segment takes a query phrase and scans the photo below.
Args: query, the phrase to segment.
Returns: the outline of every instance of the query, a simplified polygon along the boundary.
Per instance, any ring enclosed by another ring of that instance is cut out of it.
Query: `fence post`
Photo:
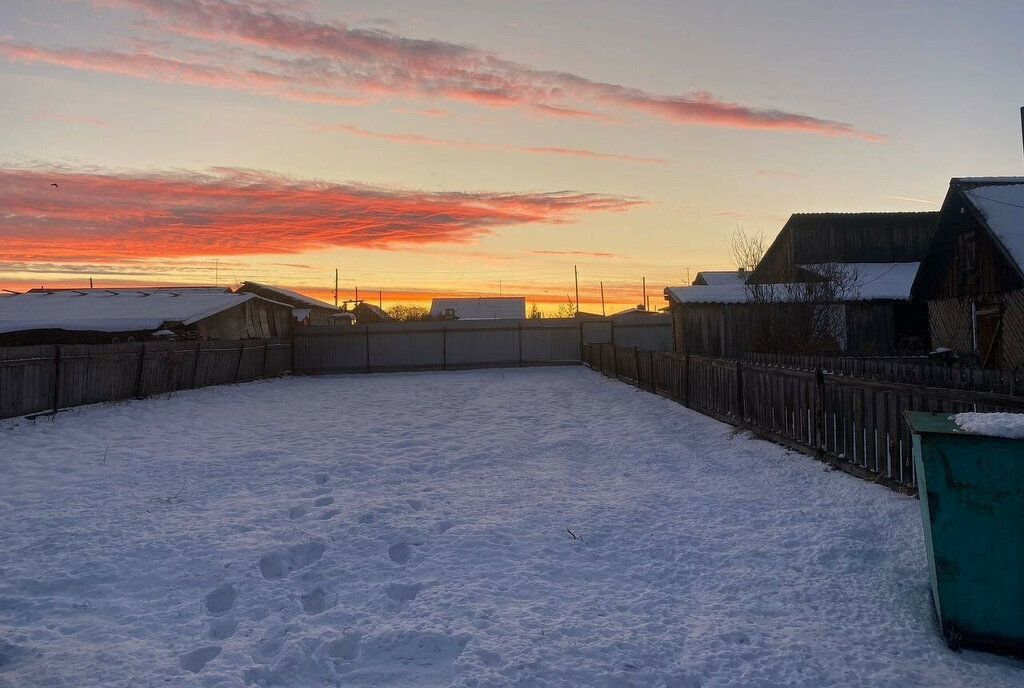
[[[825,423],[824,400],[824,380],[822,368],[818,367],[815,370],[814,414],[815,416],[815,432],[816,442],[815,453],[816,457],[820,458],[824,455],[825,439]]]
[[[518,366],[523,367],[522,343],[523,329],[523,323],[521,319],[518,324]]]
[[[442,343],[443,365],[443,369],[446,370],[448,369],[447,360],[447,328],[442,326]]]
[[[683,405],[689,407],[690,405],[690,354],[684,354],[683,377]]]
[[[55,349],[54,362],[55,366],[54,383],[54,390],[53,413],[56,414],[59,409],[61,386],[61,346],[56,344]]]
[[[268,338],[264,343],[264,350],[262,371],[262,377],[267,377],[268,373],[268,356],[270,341]]]
[[[579,338],[580,344],[579,353],[581,362],[583,361],[584,353],[584,323],[582,319],[579,322]]]
[[[642,389],[643,385],[641,379],[641,372],[639,351],[638,347],[634,346],[633,349],[634,357],[634,361],[636,381],[637,387]]]
[[[194,364],[192,373],[191,388],[196,388],[197,370],[199,366],[201,346],[201,340],[199,340],[196,345],[195,356]]]
[[[365,366],[367,372],[371,372],[371,363],[370,340],[370,333],[368,325],[364,329],[365,335]]]
[[[245,348],[245,344],[244,340],[240,342],[240,346],[238,358],[236,363],[236,367],[234,377],[234,381],[237,383],[239,380],[240,371],[244,355]]]
[[[142,398],[143,375],[146,359],[146,344],[144,341],[141,347],[139,365],[139,371],[137,376],[136,393],[136,398]]]
[[[612,371],[615,378],[619,380],[618,365],[618,350],[614,343],[611,345],[612,355]]]
[[[736,390],[737,412],[737,416],[740,421],[745,420],[743,392],[742,373],[742,366],[741,361],[737,360],[736,363]]]

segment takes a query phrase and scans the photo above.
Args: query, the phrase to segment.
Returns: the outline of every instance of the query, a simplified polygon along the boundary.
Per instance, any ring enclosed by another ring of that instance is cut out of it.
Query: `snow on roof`
[[[476,298],[436,298],[431,301],[431,318],[438,318],[449,308],[454,309],[459,319],[526,319],[526,297],[478,297]]]
[[[272,294],[275,299],[283,301],[293,306],[307,308],[328,309],[334,311],[340,310],[337,307],[330,304],[304,295],[294,291],[278,287],[251,281],[245,281],[239,289],[240,292],[245,292],[247,287],[254,289],[258,289]]]
[[[47,329],[57,329],[77,331],[126,332],[161,329],[167,323],[188,325],[257,297],[252,293],[237,294],[222,288],[147,288],[114,290],[100,289],[33,291],[0,300],[0,333]]]
[[[965,189],[963,193],[984,217],[987,224],[992,233],[1003,246],[1021,271],[1024,272],[1024,178],[1001,179],[1002,183]],[[972,182],[977,180],[960,180],[964,182]]]
[[[709,286],[728,285],[733,285],[739,282],[740,284],[744,283],[749,275],[748,271],[703,271],[696,273],[695,282],[703,278],[705,285]]]
[[[847,291],[851,297],[845,300],[859,301],[882,300],[909,300],[911,288],[920,266],[920,262],[907,262],[905,263],[850,263],[801,265],[801,267],[819,274],[833,274],[833,265],[855,280]]]
[[[849,289],[841,290],[848,295],[843,301],[909,300],[911,286],[920,266],[919,262],[902,263],[849,263],[801,265],[801,267],[819,274],[831,274],[836,267],[848,275],[856,277],[856,284],[851,284]],[[699,285],[665,288],[665,296],[678,303],[744,303],[755,300],[752,289],[756,289],[759,297],[776,302],[796,301],[806,297],[801,287],[806,286],[811,290],[811,285],[791,284],[765,284],[750,288],[738,282],[732,284],[716,285]]]
[[[666,296],[678,303],[745,303],[750,299],[745,285],[736,281],[731,284],[717,285],[697,285],[677,287],[669,287],[665,289]]]

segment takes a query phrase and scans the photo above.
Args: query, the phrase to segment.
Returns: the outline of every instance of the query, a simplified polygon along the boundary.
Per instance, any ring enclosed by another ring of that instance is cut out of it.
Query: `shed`
[[[119,341],[141,341],[167,336],[167,331],[182,339],[240,339],[289,336],[292,318],[290,306],[261,298],[251,293],[240,294],[224,288],[202,287],[162,287],[130,289],[38,289],[0,299],[0,345],[21,345],[66,343],[85,344]]]
[[[304,325],[321,325],[332,324],[331,316],[343,312],[340,308],[297,292],[279,287],[267,285],[251,281],[245,281],[236,291],[240,293],[252,293],[263,298],[292,306],[293,316],[298,323]]]
[[[436,298],[432,300],[430,312],[432,319],[526,319],[526,297],[475,297],[473,298]]]
[[[932,346],[947,348],[978,359],[984,367],[1013,369],[1024,366],[1024,177],[989,177],[985,178],[953,178],[941,208],[934,239],[913,286],[914,298],[927,302]]]

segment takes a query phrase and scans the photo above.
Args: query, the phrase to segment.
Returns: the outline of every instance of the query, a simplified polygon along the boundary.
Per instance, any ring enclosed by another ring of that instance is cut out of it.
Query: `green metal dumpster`
[[[948,413],[906,412],[905,416],[913,432],[913,451],[919,489],[933,601],[942,630],[950,648],[967,647],[1024,656],[1024,440],[978,435],[961,430]]]

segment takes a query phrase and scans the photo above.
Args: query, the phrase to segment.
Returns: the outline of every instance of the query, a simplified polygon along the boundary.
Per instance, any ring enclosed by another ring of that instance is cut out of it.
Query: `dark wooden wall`
[[[950,298],[928,302],[932,346],[949,348],[961,354],[968,354],[980,359],[981,353],[975,349],[973,340],[972,303],[978,302],[969,298]],[[1002,311],[998,345],[999,354],[998,361],[990,361],[990,366],[1011,370],[1024,369],[1024,289],[997,294],[989,294],[981,300],[987,304],[998,304]]]

